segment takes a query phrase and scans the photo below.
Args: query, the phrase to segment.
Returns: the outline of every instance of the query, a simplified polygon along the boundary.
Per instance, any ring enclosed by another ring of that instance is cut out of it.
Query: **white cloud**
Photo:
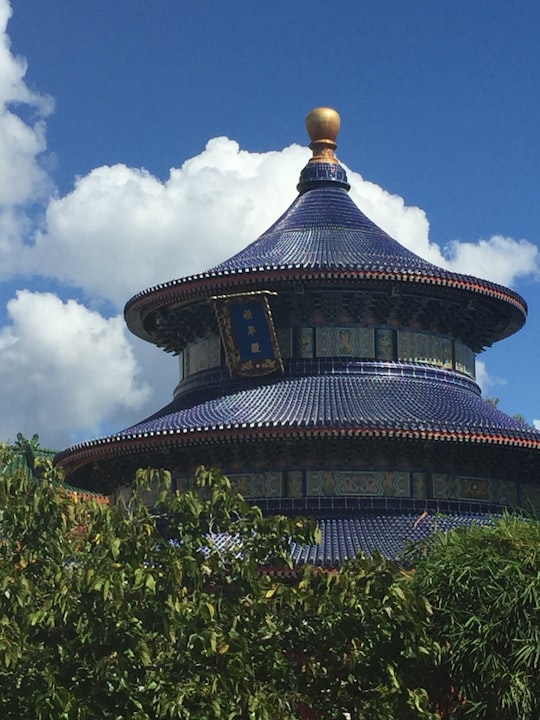
[[[171,172],[168,181],[162,182],[145,171],[120,165],[98,168],[76,182],[74,190],[67,196],[50,200],[46,216],[46,232],[37,235],[36,245],[20,255],[19,268],[51,276],[83,290],[91,296],[111,300],[119,309],[132,294],[150,285],[204,270],[236,252],[253,240],[284,211],[294,195],[295,177],[310,154],[304,147],[292,146],[280,152],[256,154],[239,150],[238,144],[225,138],[214,138],[202,153]]]
[[[483,396],[495,400],[497,399],[497,389],[504,387],[507,383],[506,379],[493,375],[488,370],[485,361],[477,359],[476,360],[476,381],[479,386]]]
[[[14,57],[10,49],[10,41],[6,31],[7,24],[11,14],[11,9],[7,0],[0,0],[0,156],[2,160],[0,167],[0,205],[19,205],[43,196],[49,185],[49,179],[37,161],[38,156],[46,149],[44,118],[52,109],[53,104],[50,98],[30,90],[25,83],[26,63],[23,59]],[[34,124],[26,123],[14,110],[14,106],[25,106],[35,115]]]
[[[540,430],[540,419],[534,419],[533,422],[534,427],[538,430]]]
[[[124,422],[148,399],[150,389],[141,379],[132,349],[127,340],[122,317],[106,319],[72,300],[64,303],[53,294],[20,291],[6,304],[10,323],[0,329],[0,407],[9,409],[0,415],[0,437],[13,439],[18,431],[31,434],[37,430],[46,429],[46,444],[62,447],[81,432],[97,431],[104,422]]]
[[[504,285],[511,285],[515,278],[538,272],[538,247],[525,240],[517,240],[507,237],[496,235],[487,240],[483,239],[476,243],[455,241],[450,244],[447,267],[457,272],[476,275]]]
[[[52,110],[53,103],[50,98],[30,90],[25,83],[26,64],[24,59],[14,57],[10,49],[10,41],[5,29],[12,12],[8,0],[0,0],[0,213],[0,279],[7,279],[14,271],[21,255],[23,238],[29,233],[30,225],[24,211],[24,204],[45,201],[52,187],[50,179],[39,163],[39,157],[46,149],[44,117]],[[32,119],[27,123],[17,114],[23,107]]]

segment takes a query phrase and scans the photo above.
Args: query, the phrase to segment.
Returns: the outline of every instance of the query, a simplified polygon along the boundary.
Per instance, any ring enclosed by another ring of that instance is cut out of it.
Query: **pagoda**
[[[269,513],[315,515],[322,526],[323,542],[316,548],[298,548],[296,560],[334,565],[360,549],[395,555],[406,538],[423,537],[436,523],[443,528],[517,508],[540,508],[540,433],[484,400],[475,379],[475,355],[522,328],[528,306],[517,292],[485,280],[448,271],[415,255],[371,221],[351,200],[346,172],[334,155],[341,118],[330,108],[315,108],[306,119],[313,156],[300,174],[297,198],[278,220],[247,248],[206,272],[164,283],[139,293],[126,303],[125,318],[131,332],[180,358],[180,378],[171,403],[148,418],[114,435],[75,445],[57,456],[71,484],[107,494],[129,484],[137,467],[168,467],[177,488],[185,487],[199,464],[219,466],[239,490]]]

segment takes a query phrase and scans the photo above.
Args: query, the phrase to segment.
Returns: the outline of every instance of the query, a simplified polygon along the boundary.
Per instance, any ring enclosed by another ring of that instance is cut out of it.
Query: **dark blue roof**
[[[177,397],[173,402],[151,417],[107,438],[84,443],[80,448],[123,441],[173,435],[178,443],[204,441],[205,436],[241,432],[244,437],[257,436],[260,430],[271,436],[295,435],[301,432],[320,434],[331,433],[412,437],[434,437],[525,445],[540,447],[540,432],[507,415],[482,399],[477,384],[457,373],[413,364],[364,362],[345,364],[325,363],[326,373],[315,361],[310,374],[307,363],[289,363],[287,375],[264,380],[241,380],[212,385],[212,373],[207,374],[205,388],[199,386]]]
[[[387,271],[392,272],[451,276],[453,275],[421,258],[405,248],[370,220],[354,203],[344,188],[328,186],[324,183],[300,195],[280,218],[254,242],[233,257],[209,270],[208,275],[252,269],[300,268],[313,269],[354,269]]]
[[[140,292],[128,301],[125,310],[126,322],[135,334],[150,340],[144,327],[143,318],[149,310],[177,303],[185,296],[207,292],[215,294],[230,284],[270,283],[277,278],[298,279],[312,279],[335,273],[341,278],[367,278],[386,281],[404,281],[447,286],[490,297],[511,305],[515,316],[503,336],[515,332],[524,323],[527,307],[525,301],[514,291],[488,281],[448,271],[421,258],[401,245],[366,216],[348,196],[345,170],[337,164],[315,163],[304,168],[301,178],[308,170],[315,173],[300,184],[301,193],[281,217],[253,243],[229,259],[203,273],[171,281]]]
[[[405,552],[411,544],[429,539],[436,531],[446,531],[475,524],[486,526],[492,525],[496,515],[480,512],[441,514],[433,512],[420,512],[414,513],[358,513],[353,516],[321,519],[317,523],[321,532],[321,543],[306,546],[293,542],[291,546],[291,555],[295,566],[308,564],[331,568],[339,566],[345,561],[354,559],[361,552],[369,556],[378,552],[390,559],[403,559]],[[233,540],[228,534],[221,534],[212,537],[218,548],[230,546]]]
[[[360,514],[353,517],[324,519],[318,522],[322,537],[319,545],[305,546],[292,544],[292,558],[295,565],[311,564],[334,568],[349,559],[354,559],[360,550],[368,556],[378,552],[390,559],[399,559],[411,543],[421,541],[431,537],[436,530],[446,531],[461,526],[468,526],[474,523],[484,525],[492,524],[491,516],[481,513],[441,515],[435,514]]]

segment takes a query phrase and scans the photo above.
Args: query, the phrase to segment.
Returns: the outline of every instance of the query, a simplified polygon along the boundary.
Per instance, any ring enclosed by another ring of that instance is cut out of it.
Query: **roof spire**
[[[338,164],[338,160],[335,156],[334,152],[337,147],[336,140],[340,129],[341,121],[339,113],[334,109],[327,107],[319,107],[312,110],[307,116],[305,121],[307,131],[311,139],[310,148],[313,152],[313,156],[309,162],[322,162]]]
[[[319,107],[312,110],[306,117],[306,126],[311,142],[309,146],[313,153],[313,157],[309,161],[300,174],[300,179],[297,189],[302,194],[317,187],[328,186],[340,187],[346,190],[350,189],[345,171],[335,156],[336,142],[341,122],[339,113],[334,109],[327,107]]]

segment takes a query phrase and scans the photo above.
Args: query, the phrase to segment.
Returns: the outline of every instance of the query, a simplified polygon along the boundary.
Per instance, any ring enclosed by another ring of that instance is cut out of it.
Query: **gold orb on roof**
[[[339,113],[332,108],[326,107],[320,107],[312,110],[306,117],[306,128],[311,140],[310,147],[313,152],[313,156],[309,162],[318,162],[337,163],[334,153],[337,146],[336,141],[340,128],[341,122]]]
[[[319,107],[312,110],[307,116],[305,121],[307,131],[312,142],[325,140],[335,143],[340,129],[341,121],[339,113],[332,108],[326,107]]]

